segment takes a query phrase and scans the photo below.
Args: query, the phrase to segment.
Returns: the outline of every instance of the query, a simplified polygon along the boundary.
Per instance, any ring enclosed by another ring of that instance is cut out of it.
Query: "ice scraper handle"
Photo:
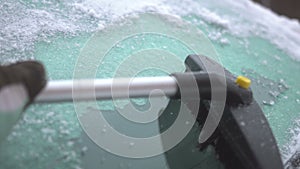
[[[166,96],[168,97],[173,96],[177,93],[177,86],[176,81],[173,77],[169,76],[163,77],[141,77],[137,78],[99,79],[64,80],[56,81],[49,81],[44,89],[38,96],[35,100],[36,103],[51,102],[62,102],[83,101],[91,101],[97,99],[97,100],[118,99],[130,98],[143,97],[149,97],[149,95],[157,97]]]
[[[132,98],[141,97],[159,97],[164,96],[174,98],[180,98],[180,92],[178,84],[178,80],[186,83],[180,83],[183,87],[189,89],[192,95],[195,89],[197,89],[201,98],[204,99],[210,99],[211,95],[211,80],[217,81],[218,85],[215,92],[226,92],[227,100],[229,104],[250,103],[252,100],[252,94],[250,90],[240,88],[235,82],[230,79],[226,79],[223,83],[221,80],[221,76],[216,74],[200,73],[175,73],[170,76],[160,77],[151,77],[104,79],[68,80],[54,81],[50,81],[42,92],[35,100],[35,102],[52,102],[77,101],[99,100]],[[190,79],[196,79],[197,85],[191,86]]]

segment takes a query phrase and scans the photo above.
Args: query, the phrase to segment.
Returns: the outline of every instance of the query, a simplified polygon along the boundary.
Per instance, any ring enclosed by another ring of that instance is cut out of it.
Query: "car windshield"
[[[283,161],[287,161],[300,145],[299,135],[300,85],[299,67],[300,27],[298,22],[279,16],[250,1],[232,2],[231,0],[206,2],[190,0],[182,2],[178,0],[168,2],[163,0],[147,0],[133,3],[127,0],[120,2],[97,0],[65,0],[55,1],[45,0],[41,1],[29,0],[2,0],[0,4],[0,64],[4,65],[25,60],[39,60],[44,64],[49,81],[61,80],[126,77],[146,77],[167,76],[172,73],[185,71],[184,59],[190,54],[203,54],[215,60],[233,74],[247,76],[252,82],[251,87],[255,99],[261,107],[269,123],[277,142]],[[111,169],[121,168],[125,169],[150,168],[223,168],[212,149],[208,148],[204,151],[199,151],[198,140],[200,129],[197,123],[191,125],[191,131],[183,141],[186,147],[169,150],[179,154],[171,160],[166,159],[168,152],[147,154],[142,158],[130,158],[110,151],[126,148],[135,150],[139,145],[133,141],[125,141],[121,144],[112,140],[113,149],[99,146],[96,140],[91,139],[92,134],[86,131],[88,127],[102,137],[110,137],[111,127],[126,136],[140,138],[152,138],[167,129],[176,118],[174,111],[168,111],[167,120],[150,119],[163,113],[170,100],[165,96],[151,101],[145,98],[83,102],[39,103],[33,104],[25,111],[4,142],[0,146],[0,169],[15,168],[55,168],[94,169],[98,168]],[[82,114],[102,114],[108,125],[100,123],[101,128],[93,129],[93,125],[86,124],[79,120]],[[81,104],[92,105],[81,109]],[[153,147],[143,146],[150,152]]]

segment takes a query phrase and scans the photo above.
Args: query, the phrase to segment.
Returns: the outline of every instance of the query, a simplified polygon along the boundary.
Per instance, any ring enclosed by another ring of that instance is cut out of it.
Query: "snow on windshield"
[[[180,16],[183,17],[187,15],[194,14],[198,16],[207,23],[221,26],[225,30],[234,35],[241,37],[255,35],[260,36],[269,40],[281,49],[286,51],[290,56],[296,60],[300,60],[300,54],[299,50],[295,50],[300,46],[300,25],[298,21],[288,19],[282,16],[279,16],[264,8],[247,0],[238,1],[228,0],[221,2],[214,0],[209,3],[189,0],[185,1],[146,0],[133,3],[128,0],[124,0],[117,3],[113,1],[95,0],[77,0],[69,1],[65,0],[61,2],[46,0],[41,3],[35,0],[27,1],[23,0],[19,1],[15,0],[4,0],[0,6],[0,12],[1,16],[0,25],[2,29],[0,31],[1,36],[0,39],[1,44],[0,49],[0,53],[2,57],[8,59],[8,56],[14,51],[13,58],[19,59],[25,56],[30,57],[33,44],[36,40],[42,40],[56,33],[70,34],[93,31],[98,28],[102,28],[107,23],[131,13],[140,12],[156,12]],[[217,10],[219,8],[224,10]]]

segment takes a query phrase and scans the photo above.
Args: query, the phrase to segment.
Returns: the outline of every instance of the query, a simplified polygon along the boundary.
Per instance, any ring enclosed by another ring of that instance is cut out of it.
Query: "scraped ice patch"
[[[31,106],[29,110],[25,113],[23,117],[14,128],[13,132],[9,136],[6,142],[2,142],[0,154],[0,168],[26,168],[29,166],[34,166],[34,168],[73,168],[80,167],[81,161],[80,163],[81,151],[85,148],[80,145],[81,140],[80,139],[81,129],[75,114],[72,109],[72,105],[68,105],[58,106],[60,109],[53,111],[51,106],[45,105],[41,107],[37,106]]]
[[[262,37],[268,39],[272,43],[278,46],[278,48],[283,50],[287,52],[294,60],[300,61],[300,51],[295,49],[298,49],[300,45],[300,23],[296,20],[289,19],[283,16],[279,16],[271,11],[259,5],[254,3],[247,0],[239,1],[226,0],[226,3],[231,7],[231,11],[236,14],[237,18],[231,16],[229,17],[224,14],[223,18],[230,23],[228,23],[228,29],[230,33],[238,37],[248,36],[257,36]]]
[[[208,3],[205,1],[200,1],[187,0],[183,2],[176,0],[171,2],[167,1],[163,4],[170,6],[171,15],[174,11],[174,14],[184,16],[191,15],[195,15],[203,19],[206,23],[214,25],[227,31],[225,31],[221,36],[225,33],[231,34],[237,37],[248,37],[257,36],[265,38],[289,54],[294,60],[300,61],[300,51],[298,49],[300,45],[300,23],[296,20],[289,19],[283,16],[279,16],[268,9],[265,8],[248,0],[234,1],[236,0],[226,0],[221,3],[217,0],[213,0]],[[220,39],[211,39],[214,40],[220,41]],[[217,9],[224,9],[221,11]]]
[[[218,26],[222,28],[228,28],[230,23],[230,21],[219,15],[217,13],[210,10],[200,3],[196,1],[188,0],[187,1],[179,2],[175,1],[171,2],[165,1],[165,5],[170,5],[171,10],[172,9],[170,14],[178,14],[182,16],[191,14],[195,14],[197,16],[201,18],[208,23],[211,24]]]
[[[298,49],[300,45],[300,26],[299,21],[295,20],[289,19],[283,16],[279,16],[271,11],[259,5],[254,3],[247,0],[239,1],[239,4],[235,1],[231,0],[227,0],[229,5],[232,6],[234,11],[242,17],[246,19],[252,23],[254,23],[254,27],[248,27],[240,26],[244,23],[234,22],[230,23],[232,31],[240,31],[241,29],[248,32],[257,33],[258,35],[267,39],[272,43],[276,45],[281,49],[285,51],[295,59],[295,60],[300,61],[300,51],[295,49]]]
[[[125,0],[119,1],[116,3],[115,1],[99,0],[86,0],[82,2],[78,2],[74,3],[75,8],[82,11],[87,13],[92,16],[98,18],[102,18],[104,17],[110,20],[123,18],[126,15],[138,12],[151,12],[168,13],[170,9],[166,5],[162,3],[164,1],[160,0],[153,0],[135,1],[134,3],[130,0]]]
[[[252,83],[252,87],[256,100],[260,105],[273,106],[277,102],[278,98],[283,97],[283,93],[287,91],[289,87],[283,79],[281,79],[277,82],[260,75],[256,72],[254,70],[248,69],[243,69],[242,72],[245,76],[251,79]]]
[[[153,11],[166,11],[165,6],[159,4],[159,0],[153,1],[148,0],[135,3],[128,1],[123,1],[119,2],[99,0],[100,1],[88,0],[84,1],[76,0],[66,1],[68,0],[56,1],[45,0],[42,2],[33,0],[31,1],[5,0],[0,4],[0,28],[0,48],[1,64],[9,63],[23,60],[34,59],[34,44],[39,41],[51,42],[49,37],[54,35],[67,36],[77,35],[78,33],[87,32],[92,32],[104,28],[106,23],[115,19],[119,19],[126,15],[134,12]]]
[[[219,31],[220,32],[216,31],[214,31],[208,34],[208,38],[213,41],[216,41],[223,45],[231,44],[230,43],[228,39],[223,37],[223,34]]]
[[[34,59],[33,55],[34,45],[37,41],[44,41],[48,42],[50,37],[56,34],[67,35],[73,35],[79,32],[88,31],[92,31],[95,26],[90,18],[89,24],[84,24],[83,20],[87,17],[76,11],[67,3],[63,4],[45,1],[42,5],[37,2],[26,3],[15,0],[3,0],[0,5],[0,17],[1,15],[0,24],[0,48],[1,64],[13,62],[21,60]],[[61,6],[59,10],[59,5]]]
[[[294,128],[289,131],[290,132],[292,136],[290,140],[289,144],[284,147],[282,155],[285,163],[298,151],[299,151],[300,147],[300,120],[297,120],[295,123],[296,126],[298,126]]]
[[[279,16],[268,10],[248,0],[236,1],[230,0],[226,0],[221,3],[219,1],[213,0],[208,3],[206,2],[189,0],[183,1],[176,0],[172,1],[160,0],[153,0],[137,1],[133,3],[129,0],[124,0],[116,2],[109,0],[90,0],[52,1],[46,0],[41,3],[33,0],[31,1],[4,0],[0,6],[0,13],[1,17],[0,24],[1,28],[0,33],[0,54],[2,58],[2,62],[11,62],[22,59],[33,59],[33,47],[35,42],[39,40],[43,40],[47,41],[49,36],[59,33],[63,35],[81,32],[91,32],[105,28],[105,24],[117,19],[124,18],[126,15],[143,12],[154,12],[179,16],[195,15],[202,19],[195,23],[204,24],[213,25],[220,28],[221,36],[228,33],[238,37],[244,37],[257,36],[265,38],[289,54],[296,60],[300,61],[300,51],[298,49],[300,45],[300,25],[298,21]],[[223,44],[229,43],[223,38],[212,38],[211,40],[217,41]],[[220,11],[219,8],[227,10]]]

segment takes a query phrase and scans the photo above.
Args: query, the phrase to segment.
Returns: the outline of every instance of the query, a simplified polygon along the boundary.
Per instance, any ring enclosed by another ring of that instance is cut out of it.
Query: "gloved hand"
[[[0,143],[9,133],[11,129],[16,123],[21,116],[23,111],[34,101],[34,99],[43,88],[46,84],[45,71],[43,66],[41,63],[34,61],[27,61],[5,66],[0,66]]]

